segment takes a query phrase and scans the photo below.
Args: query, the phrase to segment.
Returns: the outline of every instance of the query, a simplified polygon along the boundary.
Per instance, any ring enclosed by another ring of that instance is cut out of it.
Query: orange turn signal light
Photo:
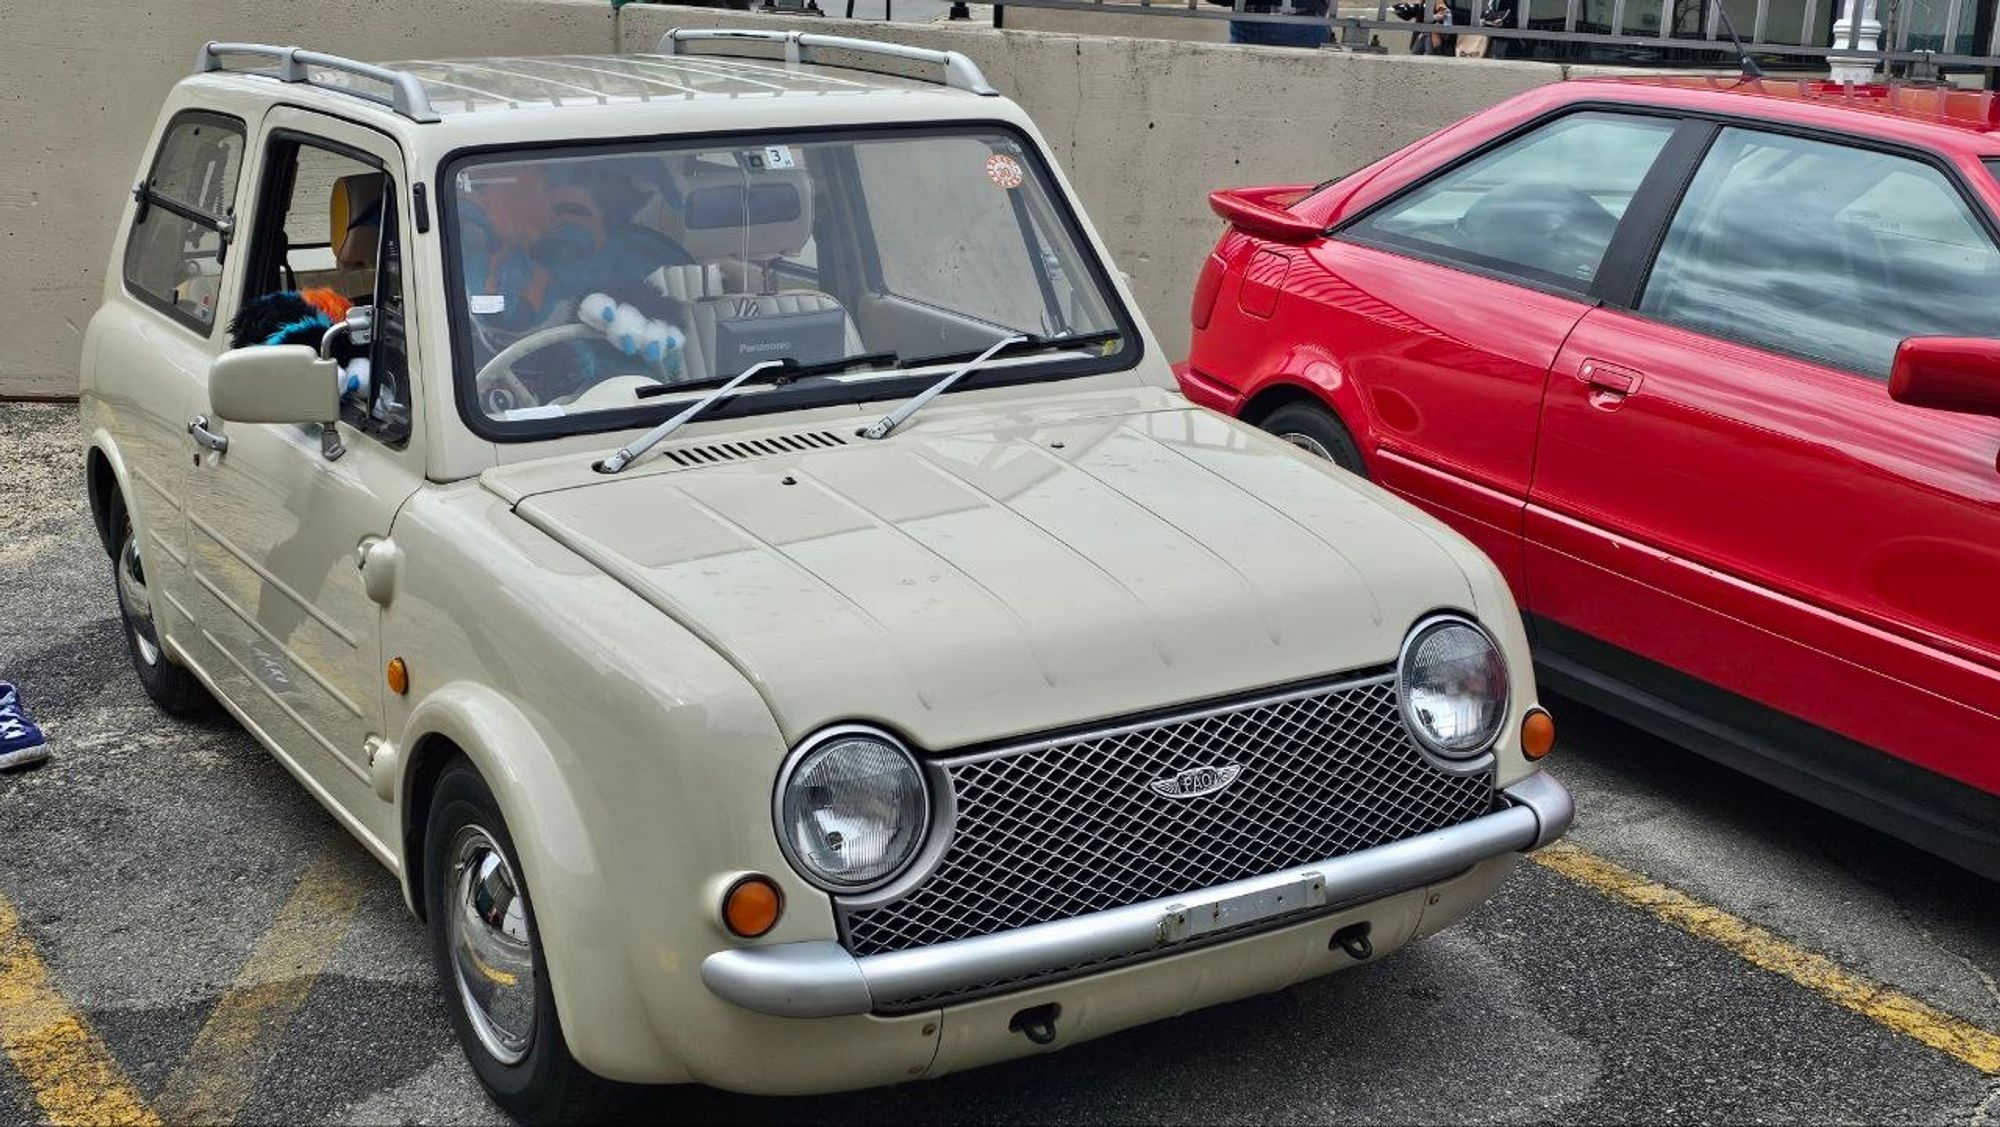
[[[1536,706],[1528,711],[1522,722],[1521,745],[1523,753],[1529,760],[1540,760],[1552,750],[1555,742],[1555,727],[1552,714]]]
[[[730,932],[744,938],[756,938],[769,932],[778,921],[782,906],[782,897],[777,887],[768,877],[750,874],[732,883],[723,900],[723,920]]]
[[[407,694],[409,687],[409,677],[406,664],[402,658],[396,657],[391,659],[387,665],[386,678],[388,688],[397,695]]]

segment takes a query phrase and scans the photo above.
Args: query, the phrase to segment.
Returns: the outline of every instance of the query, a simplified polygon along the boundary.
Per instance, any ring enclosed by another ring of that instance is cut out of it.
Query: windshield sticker
[[[1019,188],[1024,181],[1025,175],[1021,166],[1017,160],[1009,155],[996,153],[988,157],[985,162],[985,171],[988,178],[994,183],[1004,189],[1011,190]]]
[[[766,146],[762,152],[764,167],[774,170],[792,169],[796,167],[796,161],[789,147],[781,145]]]
[[[477,294],[468,296],[468,304],[470,312],[476,315],[490,315],[504,313],[506,309],[506,299],[504,295],[484,295]]]

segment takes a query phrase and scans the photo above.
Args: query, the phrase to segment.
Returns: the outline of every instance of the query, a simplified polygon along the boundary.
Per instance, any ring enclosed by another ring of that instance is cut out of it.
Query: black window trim
[[[1939,172],[1976,219],[1996,253],[2000,253],[2000,220],[1981,201],[1955,163],[1937,150],[1887,138],[1717,111],[1688,111],[1683,114],[1688,120],[1707,123],[1713,130],[1710,145],[1728,127],[1851,148],[1858,148],[1916,161]],[[1607,298],[1604,303],[1636,318],[1683,332],[1763,352],[1882,387],[1887,378],[1826,358],[1735,335],[1691,326],[1638,309],[1671,223],[1707,154],[1705,148],[1679,188],[1671,208],[1667,209],[1646,252],[1643,268],[1634,271],[1635,286],[1618,302]],[[1989,168],[2000,157],[1986,160]]]
[[[287,149],[292,151],[291,175],[284,178],[284,192],[288,195],[295,187],[297,149],[302,146],[313,147],[376,169],[385,176],[385,226],[394,223],[404,244],[404,260],[407,265],[407,236],[401,232],[402,218],[397,191],[399,160],[394,168],[382,157],[358,147],[297,126],[276,126],[266,132],[259,181],[256,187],[256,207],[248,233],[252,262],[245,271],[237,308],[263,292],[257,284],[275,241],[261,238],[270,222],[281,224],[288,213],[288,199],[281,200],[278,179],[270,174],[273,156]],[[291,103],[278,105],[373,134],[401,154],[402,148],[391,134],[366,123]],[[408,449],[416,428],[413,413],[410,431],[398,442],[391,442],[366,427],[340,420],[349,430],[363,435],[382,448],[400,453]],[[411,409],[415,411],[415,373],[405,369],[405,393],[411,397]],[[410,301],[406,268],[403,299],[407,310]],[[405,361],[409,368],[407,337],[408,311],[405,315]],[[332,246],[328,244],[287,244],[287,250],[308,246]],[[381,267],[378,260],[374,288],[380,290]],[[372,362],[381,338],[368,351]]]
[[[658,150],[662,142],[708,144],[748,141],[778,133],[791,137],[821,139],[950,136],[981,130],[1002,132],[1015,138],[1033,170],[1052,188],[1061,183],[1044,155],[1019,125],[996,119],[968,118],[917,122],[731,130],[617,138],[552,139],[544,142],[485,144],[454,149],[440,158],[435,179],[441,185],[454,184],[461,166],[480,157],[503,155],[525,160],[578,150],[607,155]],[[663,396],[629,408],[556,418],[498,422],[480,410],[470,378],[470,343],[461,327],[466,317],[466,296],[449,274],[458,268],[457,191],[439,191],[440,232],[450,344],[448,373],[461,420],[477,437],[502,444],[616,432],[655,425],[688,402],[687,396]],[[1108,263],[1088,237],[1067,193],[1052,189],[1050,198],[1067,234],[1084,254],[1091,279],[1100,288],[1121,340],[1120,350],[1105,356],[1037,359],[980,381],[983,388],[995,388],[1060,381],[1137,369],[1146,353],[1137,322],[1110,276]],[[918,374],[817,387],[764,389],[723,399],[702,416],[709,421],[902,399],[935,381],[935,374]]]
[[[161,131],[142,179],[131,190],[136,205],[119,264],[120,283],[129,296],[206,340],[213,340],[218,324],[224,320],[220,306],[222,291],[218,284],[218,307],[208,323],[183,311],[169,299],[162,299],[134,283],[130,266],[132,241],[154,207],[216,232],[220,240],[216,260],[218,272],[222,271],[234,231],[235,202],[241,194],[242,180],[249,166],[249,130],[244,118],[203,107],[189,107],[176,112]],[[168,139],[187,121],[204,121],[232,131],[242,140],[242,151],[239,157],[238,180],[230,194],[231,206],[228,213],[216,217],[151,189],[151,183]]]
[[[1526,121],[1455,156],[1442,165],[1340,221],[1326,232],[1326,237],[1592,305],[1602,303],[1603,263],[1610,262],[1645,192],[1656,187],[1670,155],[1684,160],[1686,151],[1676,149],[1676,142],[1683,136],[1688,115],[1674,108],[1622,102],[1582,101],[1562,105]],[[1358,233],[1351,228],[1441,178],[1563,118],[1587,113],[1620,115],[1647,118],[1668,126],[1671,134],[1641,183],[1607,246],[1599,271],[1587,285],[1464,252],[1444,253],[1431,244]]]

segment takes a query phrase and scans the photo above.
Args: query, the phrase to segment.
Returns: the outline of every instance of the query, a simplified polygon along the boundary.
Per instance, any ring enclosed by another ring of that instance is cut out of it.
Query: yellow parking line
[[[156,1125],[160,1122],[83,1017],[72,1009],[53,988],[47,966],[19,925],[17,912],[5,897],[0,895],[0,1050],[28,1083],[48,1120],[59,1127],[88,1124]]]
[[[275,1055],[299,1007],[349,927],[371,875],[371,868],[346,838],[330,840],[300,878],[273,925],[259,941],[229,990],[219,999],[188,1054],[168,1080],[158,1102],[162,1115],[171,1122],[215,1124],[232,1122],[252,1094],[258,1079]]]
[[[1802,950],[1762,928],[1567,843],[1559,843],[1530,855],[1533,860],[1564,876],[1642,910],[1697,937],[1716,943],[1756,966],[1782,976],[1832,1002],[1957,1059],[1987,1074],[2000,1074],[2000,1035],[1961,1020],[1893,989],[1851,974],[1821,955]]]

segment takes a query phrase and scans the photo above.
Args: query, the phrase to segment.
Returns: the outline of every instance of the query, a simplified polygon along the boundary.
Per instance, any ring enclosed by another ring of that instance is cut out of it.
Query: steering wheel
[[[475,374],[475,393],[482,408],[490,415],[498,415],[510,409],[540,405],[540,401],[514,373],[513,366],[528,355],[574,341],[605,341],[603,334],[597,329],[579,322],[572,322],[535,331],[505,347],[491,357]],[[612,376],[593,384],[593,388],[611,380],[643,379],[648,383],[657,383],[656,379],[642,374],[634,377]]]

